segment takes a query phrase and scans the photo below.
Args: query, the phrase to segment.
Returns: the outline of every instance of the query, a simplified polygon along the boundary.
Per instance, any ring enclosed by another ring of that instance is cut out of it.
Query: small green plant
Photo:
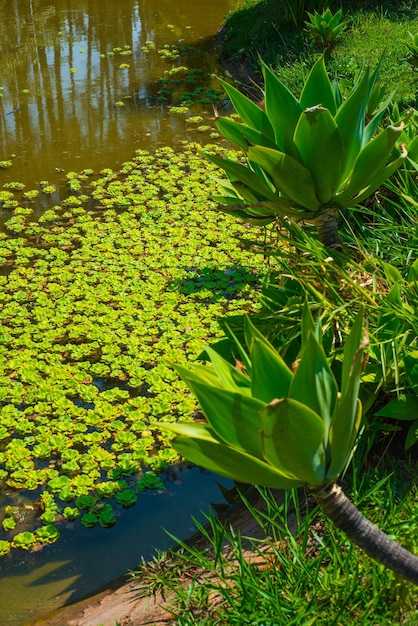
[[[320,47],[329,49],[334,45],[347,26],[346,21],[341,21],[343,13],[341,7],[334,15],[328,7],[322,14],[316,12],[312,14],[308,12],[309,21],[305,22],[309,32],[311,33],[315,41]]]
[[[139,491],[143,491],[149,489],[157,489],[159,490],[164,489],[165,486],[164,483],[159,476],[157,476],[154,472],[148,471],[142,477],[137,483],[136,487]]]
[[[132,506],[136,503],[137,499],[137,493],[132,489],[124,489],[123,491],[117,492],[115,496],[116,502],[126,508]]]
[[[35,536],[37,540],[42,543],[46,543],[48,544],[53,543],[58,540],[60,534],[57,528],[54,525],[50,524],[39,528],[35,531]]]
[[[28,550],[32,548],[37,541],[37,539],[34,533],[27,531],[14,535],[12,542],[12,546],[19,549]]]
[[[406,58],[409,63],[416,69],[418,69],[418,32],[414,34],[410,32],[408,34],[408,39],[401,41],[407,48],[409,53]]]

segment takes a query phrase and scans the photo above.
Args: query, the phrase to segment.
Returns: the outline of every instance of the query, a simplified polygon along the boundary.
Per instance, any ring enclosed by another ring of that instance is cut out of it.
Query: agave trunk
[[[316,223],[319,239],[327,248],[338,251],[342,251],[342,247],[339,235],[337,221],[337,216],[338,210],[333,207],[326,207],[320,211],[316,219]]]
[[[311,492],[317,502],[327,516],[357,545],[361,548],[371,557],[418,586],[418,557],[414,555],[390,539],[386,534],[365,518],[345,495],[340,487],[334,483],[316,489],[312,489]]]

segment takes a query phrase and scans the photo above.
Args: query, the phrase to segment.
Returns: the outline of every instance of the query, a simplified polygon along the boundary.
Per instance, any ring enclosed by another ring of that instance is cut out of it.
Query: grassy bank
[[[360,70],[368,63],[374,66],[381,59],[381,81],[387,94],[396,91],[396,100],[403,106],[416,106],[418,83],[417,74],[405,60],[408,50],[402,41],[408,38],[408,32],[416,33],[418,29],[418,10],[414,2],[407,0],[401,2],[330,2],[329,6],[335,10],[342,6],[347,26],[334,46],[326,52],[326,63],[330,74],[352,81]],[[322,51],[315,43],[304,22],[297,26],[284,22],[284,13],[281,3],[274,0],[247,0],[238,10],[230,15],[223,26],[221,34],[222,43],[221,58],[228,65],[241,69],[240,76],[245,84],[249,68],[251,75],[259,73],[259,57],[276,70],[281,79],[294,93],[299,93],[310,67]]]
[[[295,626],[317,625],[326,626],[375,625],[390,626],[394,624],[413,626],[417,624],[418,595],[416,589],[367,557],[353,546],[333,525],[325,520],[311,502],[305,502],[303,492],[285,492],[283,500],[277,500],[277,494],[261,489],[262,504],[254,508],[243,494],[242,500],[266,538],[258,539],[242,535],[239,530],[211,516],[208,525],[200,527],[207,546],[204,550],[181,542],[181,550],[162,554],[132,574],[138,583],[138,595],[159,594],[159,602],[175,624],[245,625],[262,624],[273,626],[288,624]],[[376,448],[365,467],[355,467],[344,483],[353,500],[368,517],[405,545],[416,546],[418,541],[416,518],[416,459],[412,464],[401,450],[397,459],[380,459]]]

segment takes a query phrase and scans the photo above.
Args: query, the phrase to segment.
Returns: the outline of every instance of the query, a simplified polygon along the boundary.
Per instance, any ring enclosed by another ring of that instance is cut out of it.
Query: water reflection
[[[175,145],[179,139],[193,138],[181,117],[168,113],[156,100],[160,79],[166,70],[180,64],[213,70],[213,36],[225,14],[237,6],[238,0],[214,0],[203,7],[193,0],[158,0],[119,0],[115,2],[96,0],[2,0],[0,9],[0,160],[13,159],[13,168],[1,174],[1,181],[19,180],[31,185],[43,179],[56,180],[56,169],[79,170],[88,167],[95,169],[116,165],[129,158],[137,147],[147,148],[161,144]],[[158,52],[166,43],[193,47],[186,57],[174,60],[163,60]],[[152,42],[156,49],[144,51],[145,42]]]

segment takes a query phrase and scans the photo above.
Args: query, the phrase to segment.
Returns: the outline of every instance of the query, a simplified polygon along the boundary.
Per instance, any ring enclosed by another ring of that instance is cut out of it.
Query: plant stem
[[[364,550],[368,555],[416,585],[418,585],[418,557],[414,555],[389,538],[386,534],[362,515],[337,484],[333,483],[310,491],[323,511],[333,522],[341,530],[358,546]]]
[[[337,219],[337,209],[333,207],[327,207],[321,210],[316,220],[318,235],[319,239],[327,248],[342,252],[342,246],[338,232]]]

